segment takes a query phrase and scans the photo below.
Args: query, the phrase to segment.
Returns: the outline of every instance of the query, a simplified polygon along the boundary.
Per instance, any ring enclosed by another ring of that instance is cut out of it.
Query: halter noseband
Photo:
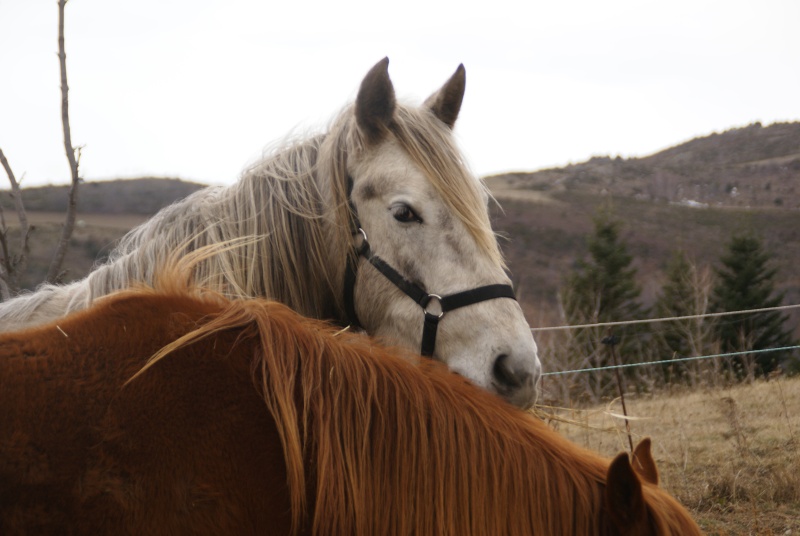
[[[352,226],[352,236],[362,236],[361,244],[355,246],[355,256],[349,255],[345,273],[344,290],[344,299],[345,311],[352,326],[361,327],[355,309],[355,300],[354,296],[358,258],[363,257],[390,281],[421,307],[424,313],[423,330],[420,355],[432,358],[434,351],[438,325],[445,313],[466,306],[497,298],[507,298],[516,299],[513,289],[509,284],[492,284],[444,296],[430,293],[420,286],[408,280],[382,259],[371,251],[365,232],[361,226],[354,206],[350,198],[350,206],[353,217]],[[439,301],[440,313],[430,312],[428,307],[434,301]],[[352,179],[349,185],[352,189]]]

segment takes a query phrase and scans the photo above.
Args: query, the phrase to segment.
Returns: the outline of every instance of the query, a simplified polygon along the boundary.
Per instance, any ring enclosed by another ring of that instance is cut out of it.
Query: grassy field
[[[691,510],[701,526],[710,535],[787,535],[800,533],[800,378],[779,378],[729,387],[688,390],[684,388],[648,395],[627,395],[626,402],[634,445],[641,437],[650,436],[653,440],[653,452],[661,473],[661,484]],[[617,398],[601,406],[584,409],[542,408],[552,426],[577,443],[609,456],[629,448],[620,402]]]

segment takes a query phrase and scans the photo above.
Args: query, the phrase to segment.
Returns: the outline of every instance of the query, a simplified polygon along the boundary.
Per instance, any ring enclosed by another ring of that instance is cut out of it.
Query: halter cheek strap
[[[429,358],[433,355],[439,322],[446,312],[470,305],[497,298],[507,298],[516,299],[512,286],[504,284],[492,284],[444,296],[429,293],[418,285],[406,279],[390,265],[371,251],[365,231],[359,227],[354,236],[361,235],[362,239],[361,244],[356,247],[356,256],[349,256],[345,274],[344,299],[346,312],[352,325],[360,326],[355,309],[354,294],[358,257],[363,257],[388,279],[422,308],[424,313],[423,331],[420,354]],[[439,302],[440,312],[434,314],[428,310],[430,303],[435,300]]]

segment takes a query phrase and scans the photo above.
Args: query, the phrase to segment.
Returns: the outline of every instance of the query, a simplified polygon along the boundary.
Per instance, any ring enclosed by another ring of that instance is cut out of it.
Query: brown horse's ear
[[[465,92],[466,74],[462,63],[447,82],[435,93],[428,98],[424,103],[434,114],[439,119],[449,127],[453,127],[459,114]]]
[[[371,68],[362,82],[356,100],[355,107],[356,121],[367,143],[374,144],[383,139],[394,114],[396,102],[394,89],[388,74],[389,58],[384,58]]]
[[[640,534],[647,523],[647,512],[641,483],[631,465],[627,453],[621,453],[610,464],[607,475],[605,498],[607,510],[611,519],[620,535]]]
[[[655,462],[652,456],[651,447],[651,439],[648,436],[640,441],[634,450],[632,460],[632,465],[635,472],[645,481],[654,485],[658,485],[659,481],[659,473]]]

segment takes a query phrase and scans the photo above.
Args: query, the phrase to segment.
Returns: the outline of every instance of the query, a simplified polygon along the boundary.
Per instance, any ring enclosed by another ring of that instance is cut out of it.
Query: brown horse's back
[[[251,381],[249,351],[228,355],[234,337],[222,334],[201,353],[192,346],[179,350],[158,364],[159,374],[144,374],[126,386],[122,387],[157,350],[195,326],[193,321],[216,308],[187,298],[134,296],[125,299],[141,301],[142,308],[116,301],[70,318],[58,325],[0,337],[0,534],[246,534],[266,525],[277,534],[288,534],[290,520],[283,455],[272,418]]]
[[[471,534],[476,536],[545,534],[684,536],[701,534],[686,510],[657,486],[658,475],[647,443],[637,450],[637,466],[622,454],[612,463],[565,440],[544,424],[433,362],[409,360],[408,355],[300,316],[279,304],[255,300],[200,299],[143,292],[119,295],[55,325],[0,338],[0,534],[237,534],[290,534],[294,521],[298,534]],[[154,354],[153,364],[129,382]]]

